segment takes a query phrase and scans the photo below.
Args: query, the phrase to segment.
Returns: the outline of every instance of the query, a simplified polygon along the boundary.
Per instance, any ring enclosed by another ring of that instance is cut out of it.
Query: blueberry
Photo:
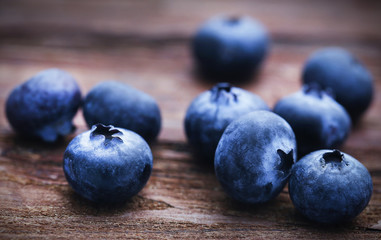
[[[6,115],[9,122],[15,131],[19,134],[23,136],[42,139],[47,142],[54,142],[61,136],[71,133],[75,128],[71,122],[81,103],[81,92],[74,78],[68,73],[62,70],[56,69],[48,69],[40,72],[22,84],[13,89],[6,102]]]
[[[99,124],[93,126],[91,130],[85,132],[75,137],[68,146],[64,154],[63,167],[66,178],[73,189],[80,195],[92,201],[100,203],[120,203],[137,194],[145,185],[149,178],[152,168],[152,154],[148,145],[142,137],[135,133],[125,129]]]
[[[212,79],[224,80],[232,82],[241,80],[250,77],[254,70],[257,69],[265,57],[269,47],[269,36],[264,26],[257,21],[249,17],[235,17],[217,16],[209,20],[202,25],[194,36],[192,43],[192,49],[195,62],[200,71],[206,76]]]
[[[313,151],[326,148],[337,148],[345,141],[350,131],[351,125],[351,120],[346,110],[317,85],[311,84],[303,85],[303,89],[278,101],[273,111],[284,118],[291,126],[296,136],[298,149],[298,156],[300,157]]]
[[[360,214],[367,205],[371,197],[373,189],[371,177],[367,169],[357,160],[351,156],[336,150],[321,150],[310,153],[301,159],[293,166],[289,184],[289,193],[292,201],[298,211],[308,218],[319,223],[337,223],[350,220]]]
[[[147,94],[136,89],[126,84],[114,81],[105,81],[95,86],[87,95],[84,101],[83,111],[85,119],[89,127],[97,123],[101,123],[107,125],[112,125],[131,130],[139,134],[147,141],[153,141],[157,136],[161,127],[161,115],[156,100]]]
[[[369,106],[372,100],[373,92],[373,80],[369,71],[350,53],[342,48],[331,47],[320,49],[311,55],[305,64],[303,72],[303,82],[308,83],[315,82],[326,88],[331,88],[337,100],[347,111],[355,123],[363,113]]]
[[[230,122],[239,117],[247,113],[257,110],[267,110],[269,109],[265,102],[261,98],[254,94],[226,83],[219,83],[209,90],[202,93],[192,101],[187,111],[184,123],[188,142],[197,150],[204,159],[213,161],[218,142],[223,132]]]
[[[215,158],[215,170],[217,177],[225,191],[234,199],[246,203],[260,203],[268,201],[276,197],[284,187],[290,175],[291,168],[296,158],[296,143],[295,136],[292,129],[286,121],[274,113],[267,111],[255,111],[241,117],[230,124],[226,129],[222,136],[217,148]]]

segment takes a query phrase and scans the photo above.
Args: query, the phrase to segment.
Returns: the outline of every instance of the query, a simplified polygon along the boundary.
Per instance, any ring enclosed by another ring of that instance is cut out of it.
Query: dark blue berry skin
[[[68,73],[62,70],[56,69],[49,69],[40,72],[22,84],[13,89],[6,102],[6,115],[9,122],[13,128],[19,135],[27,137],[37,138],[47,142],[55,142],[60,136],[64,136],[72,132],[75,128],[72,123],[73,118],[81,104],[81,92],[74,78]]]
[[[350,117],[344,108],[339,104],[329,95],[318,86],[316,85],[304,85],[302,90],[283,98],[277,102],[274,108],[274,112],[284,118],[291,126],[296,136],[298,149],[298,156],[300,157],[319,149],[336,148],[343,144],[349,134],[351,127],[351,121]]]
[[[83,110],[85,119],[89,127],[95,124],[100,123],[107,125],[112,125],[131,130],[137,133],[147,141],[153,141],[159,133],[161,126],[161,114],[157,103],[154,98],[145,93],[138,90],[126,84],[114,81],[107,81],[100,83],[90,90],[84,101]]]
[[[254,94],[226,83],[219,83],[209,90],[202,93],[192,101],[187,111],[184,123],[188,142],[199,152],[203,159],[212,162],[214,161],[214,154],[221,136],[223,132],[229,123],[243,115],[256,110],[269,110],[269,108],[265,102],[258,96]]]
[[[321,223],[333,224],[351,220],[359,214],[367,205],[372,195],[373,187],[371,177],[367,169],[357,160],[351,156],[336,150],[320,150],[311,153],[302,158],[293,166],[289,183],[289,193],[292,201],[298,211],[311,220]]]
[[[195,62],[200,71],[206,76],[212,79],[223,80],[231,82],[239,81],[249,77],[259,66],[264,59],[268,51],[269,45],[269,37],[267,31],[263,25],[250,17],[235,17],[217,16],[209,20],[202,25],[194,36],[192,43],[192,49]]]
[[[245,115],[231,123],[226,129],[222,136],[217,148],[215,158],[215,170],[217,177],[225,191],[234,199],[241,202],[253,204],[266,202],[276,197],[281,191],[285,185],[290,175],[291,168],[296,159],[296,142],[294,133],[288,123],[283,119],[274,113],[267,111],[256,111]]]
[[[120,203],[137,194],[145,185],[148,180],[151,173],[153,163],[151,150],[145,140],[137,134],[128,130],[111,126],[105,126],[101,124],[93,125],[91,130],[85,132],[75,137],[68,146],[64,154],[63,167],[66,178],[73,189],[80,195],[92,201],[103,204]]]
[[[311,55],[305,64],[303,72],[303,83],[318,83],[324,88],[332,90],[335,96],[336,101],[340,103],[347,111],[355,123],[369,106],[373,97],[373,81],[372,76],[368,70],[349,52],[341,48],[333,47],[320,49]]]

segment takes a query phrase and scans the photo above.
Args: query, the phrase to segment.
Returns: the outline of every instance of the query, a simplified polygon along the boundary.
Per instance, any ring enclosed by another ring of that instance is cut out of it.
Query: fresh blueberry
[[[221,136],[223,132],[230,122],[239,117],[247,113],[257,110],[267,110],[269,109],[265,102],[258,96],[254,94],[226,83],[219,83],[209,90],[202,93],[197,97],[193,101],[188,108],[184,123],[187,137],[189,142],[200,154],[203,158],[212,162],[214,158],[214,154]]]
[[[289,193],[292,201],[298,211],[311,220],[322,223],[337,223],[350,220],[357,216],[367,205],[371,197],[373,188],[371,177],[367,169],[357,160],[351,156],[336,150],[321,150],[310,153],[301,159],[293,166],[289,183]]]
[[[309,83],[314,82],[319,84],[324,88],[330,88],[333,92],[337,100],[347,111],[350,115],[353,121],[357,121],[362,114],[369,106],[372,100],[373,92],[373,80],[369,71],[350,53],[342,48],[332,47],[319,50],[311,55],[305,64],[303,72],[303,83]]]
[[[74,78],[68,73],[62,70],[56,69],[49,69],[39,73],[14,89],[9,96],[6,102],[6,115],[9,122],[15,131],[21,135],[28,137],[37,138],[47,142],[54,142],[61,136],[71,133],[75,128],[71,122],[81,103],[81,92]]]
[[[265,57],[269,47],[269,36],[264,26],[257,21],[249,17],[235,17],[217,16],[209,20],[201,26],[195,35],[192,44],[193,55],[196,64],[200,71],[206,76],[212,79],[224,80],[232,82],[250,77],[254,70],[257,69]]]
[[[151,173],[153,163],[151,150],[145,140],[137,134],[128,130],[111,126],[106,126],[98,124],[93,126],[91,130],[85,132],[75,137],[68,146],[64,154],[63,167],[66,178],[73,189],[80,195],[92,201],[100,203],[120,203],[137,194],[145,185],[148,180]]]
[[[291,126],[296,136],[298,149],[298,156],[300,157],[313,151],[326,148],[337,148],[345,141],[350,131],[351,125],[351,121],[350,117],[343,107],[339,104],[317,85],[313,84],[303,85],[303,89],[278,101],[273,111],[284,118]]]
[[[226,129],[222,136],[217,148],[215,158],[215,170],[217,177],[225,191],[234,199],[246,203],[260,203],[268,201],[276,197],[284,187],[289,177],[292,166],[296,159],[296,143],[295,136],[289,124],[283,119],[274,113],[267,111],[255,111],[241,117],[230,124]]]
[[[147,141],[153,141],[157,136],[161,127],[161,114],[157,103],[154,98],[145,93],[138,90],[126,84],[114,81],[105,81],[95,86],[87,95],[84,101],[83,111],[85,119],[89,127],[97,123],[101,123],[107,125],[112,125],[131,130],[139,134]]]

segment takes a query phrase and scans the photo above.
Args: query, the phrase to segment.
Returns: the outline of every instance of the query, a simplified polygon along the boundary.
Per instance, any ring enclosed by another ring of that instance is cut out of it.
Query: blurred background
[[[203,81],[195,74],[189,47],[190,40],[200,24],[212,16],[219,14],[235,15],[248,15],[261,21],[268,29],[272,38],[270,53],[255,79],[240,86],[259,94],[271,107],[281,97],[299,89],[301,69],[308,55],[320,47],[336,45],[344,47],[355,54],[372,72],[379,88],[381,53],[381,1],[317,1],[289,0],[285,1],[219,0],[192,1],[188,0],[101,1],[97,0],[70,1],[54,0],[1,0],[0,5],[0,97],[2,106],[11,89],[43,69],[54,67],[61,68],[71,73],[77,80],[84,96],[97,82],[108,79],[113,79],[128,83],[152,95],[158,100],[163,116],[163,127],[160,139],[185,141],[182,124],[186,109],[191,100],[199,93],[211,87],[213,83]],[[380,109],[380,96],[377,94],[373,106],[365,116],[364,121],[372,121],[370,115],[380,115],[376,108]],[[75,119],[75,123],[82,132],[85,128],[84,120],[80,112]],[[10,130],[2,110],[0,114],[1,127],[4,132]]]

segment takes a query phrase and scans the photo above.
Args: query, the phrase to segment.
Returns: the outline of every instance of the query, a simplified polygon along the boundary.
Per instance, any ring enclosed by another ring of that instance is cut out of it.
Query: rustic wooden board
[[[381,4],[377,1],[319,1],[308,3],[302,0],[274,1],[226,1],[210,0],[197,2],[184,0],[164,1],[18,1],[2,0],[0,6],[0,238],[160,238],[254,238],[357,239],[361,238],[374,239],[381,237],[381,91],[381,32],[378,25],[381,21]],[[295,211],[289,198],[287,188],[273,201],[259,206],[243,205],[233,201],[223,192],[210,166],[197,161],[187,144],[183,130],[183,120],[187,106],[195,96],[214,85],[199,78],[194,72],[188,46],[190,37],[200,23],[208,17],[221,12],[252,15],[259,19],[268,27],[273,38],[271,53],[260,71],[252,81],[238,85],[260,95],[271,107],[280,98],[300,88],[300,74],[304,61],[311,52],[326,45],[341,45],[354,53],[366,64],[374,76],[376,92],[373,104],[361,121],[353,130],[342,150],[361,160],[371,173],[374,185],[373,197],[364,212],[350,223],[332,226],[323,226],[308,221]],[[69,142],[75,135],[87,130],[81,111],[73,119],[78,130],[63,141],[52,145],[24,140],[13,133],[4,116],[4,101],[13,87],[41,70],[50,67],[57,67],[67,70],[75,76],[84,94],[95,84],[106,79],[114,79],[128,83],[154,96],[158,101],[162,112],[163,126],[159,139],[152,147],[154,158],[154,168],[148,184],[139,194],[122,206],[110,207],[97,206],[78,196],[68,186],[62,171],[62,154]]]

